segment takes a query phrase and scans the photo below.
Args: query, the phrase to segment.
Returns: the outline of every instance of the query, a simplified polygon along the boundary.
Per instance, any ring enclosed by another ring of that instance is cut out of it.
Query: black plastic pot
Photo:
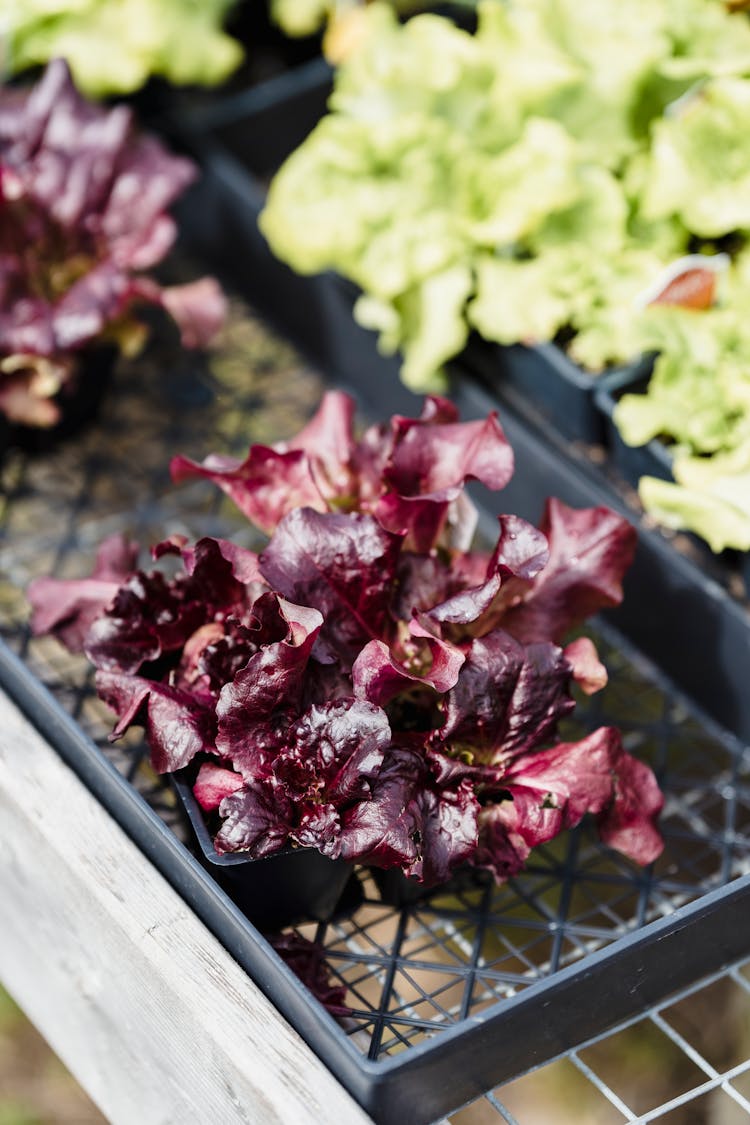
[[[449,880],[437,887],[426,887],[415,879],[407,876],[399,869],[384,869],[370,866],[369,871],[378,889],[381,901],[388,905],[399,909],[408,908],[427,900],[434,903],[435,899],[458,894],[462,891],[470,888],[485,887],[491,882],[490,874],[471,867],[464,867],[457,870]]]
[[[98,344],[83,349],[78,353],[76,369],[72,379],[64,385],[54,400],[60,411],[60,420],[51,428],[39,428],[17,424],[6,424],[0,434],[1,447],[16,446],[30,453],[40,454],[49,451],[60,441],[72,437],[96,418],[110,381],[119,352],[115,345]]]
[[[261,930],[274,931],[290,924],[307,920],[326,921],[332,918],[353,873],[353,865],[346,860],[331,860],[312,849],[289,848],[275,855],[260,859],[251,859],[240,853],[220,855],[215,849],[204,815],[193,794],[189,771],[182,771],[170,777],[174,790],[185,812],[193,833],[201,863],[245,915]]]

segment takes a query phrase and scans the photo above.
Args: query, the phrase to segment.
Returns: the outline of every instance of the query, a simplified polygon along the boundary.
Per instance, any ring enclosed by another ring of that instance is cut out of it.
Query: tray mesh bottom
[[[499,888],[480,875],[453,884],[400,911],[383,904],[371,876],[360,872],[361,897],[351,915],[328,924],[299,927],[325,947],[332,976],[345,983],[351,1014],[344,1027],[371,1059],[394,1054],[522,989],[750,869],[750,762],[742,747],[700,716],[603,623],[595,636],[610,673],[610,685],[598,696],[582,704],[568,737],[608,722],[622,727],[628,748],[653,764],[666,791],[665,852],[652,869],[644,871],[599,845],[589,824],[536,851],[525,873]],[[184,356],[172,339],[161,338],[140,361],[121,364],[96,426],[38,456],[11,451],[3,461],[0,518],[0,632],[155,810],[186,839],[168,787],[151,771],[136,736],[109,746],[110,714],[95,696],[85,659],[72,657],[50,638],[29,639],[23,589],[36,575],[76,576],[89,572],[95,547],[105,535],[122,530],[146,546],[173,533],[232,535],[247,546],[254,545],[252,529],[210,485],[171,486],[168,459],[178,451],[199,459],[212,450],[241,454],[252,441],[272,442],[295,432],[316,408],[323,382],[237,302],[219,348],[209,361]]]

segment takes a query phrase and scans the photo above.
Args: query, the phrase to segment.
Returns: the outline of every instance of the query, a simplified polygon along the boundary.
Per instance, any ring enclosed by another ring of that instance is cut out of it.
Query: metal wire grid
[[[401,910],[384,904],[371,877],[362,875],[361,904],[351,915],[324,926],[301,927],[324,945],[332,974],[346,984],[351,1011],[346,1030],[372,1059],[393,1054],[489,1006],[750,869],[750,788],[747,757],[742,747],[701,717],[616,635],[602,626],[599,644],[611,677],[607,690],[587,703],[565,734],[571,738],[605,722],[620,725],[629,748],[654,764],[668,796],[662,824],[668,846],[653,868],[645,872],[599,845],[587,824],[538,851],[524,873],[499,889],[480,875],[455,883]],[[94,692],[85,661],[70,656],[50,639],[28,640],[22,591],[36,574],[72,575],[87,572],[96,543],[113,530],[125,530],[147,544],[180,530],[190,534],[234,534],[251,544],[251,533],[229,504],[203,485],[176,490],[168,482],[168,458],[177,451],[200,457],[211,449],[244,450],[252,440],[268,441],[297,430],[314,406],[322,389],[318,379],[237,305],[222,347],[209,368],[180,357],[178,375],[165,379],[163,371],[175,371],[178,353],[168,341],[121,371],[96,428],[36,459],[17,454],[5,459],[0,534],[0,628],[9,641],[156,810],[178,831],[178,821],[169,793],[137,751],[135,740],[112,748],[105,740],[110,718]],[[568,1060],[583,1073],[582,1051]]]
[[[444,1120],[452,1125],[528,1125],[619,1125],[636,1122],[662,1122],[666,1125],[740,1125],[750,1118],[750,961],[745,960],[694,984],[647,1012],[567,1053],[565,1057],[494,1092]]]

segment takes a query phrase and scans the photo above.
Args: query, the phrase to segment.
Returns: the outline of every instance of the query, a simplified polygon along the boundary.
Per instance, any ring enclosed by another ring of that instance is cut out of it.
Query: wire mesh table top
[[[742,1125],[750,1119],[750,961],[745,960],[697,983],[631,1021],[570,1051],[561,1059],[495,1091],[446,1119],[452,1125],[601,1125],[660,1122],[666,1125]]]
[[[595,636],[611,678],[605,691],[581,704],[563,736],[574,737],[608,722],[621,727],[627,748],[654,765],[667,797],[662,823],[666,849],[653,868],[642,870],[600,844],[588,823],[534,852],[525,872],[499,888],[480,873],[465,877],[401,910],[385,905],[370,874],[361,872],[357,909],[329,924],[300,926],[299,931],[323,944],[332,977],[347,986],[346,1031],[373,1060],[397,1053],[485,1009],[750,870],[750,759],[742,746],[701,716],[610,628],[599,623]],[[112,746],[106,741],[112,718],[95,694],[86,660],[69,655],[53,639],[28,637],[23,589],[37,575],[73,576],[88,573],[97,543],[113,531],[124,531],[146,546],[174,533],[230,535],[253,547],[254,533],[226,499],[202,482],[179,490],[169,483],[168,460],[178,451],[199,459],[212,450],[241,454],[252,441],[274,441],[297,431],[316,406],[324,384],[291,349],[277,340],[237,302],[222,342],[209,361],[184,356],[172,338],[161,338],[142,361],[122,363],[97,425],[65,444],[33,457],[14,450],[3,461],[0,521],[0,631],[155,810],[179,833],[185,832],[169,791],[144,759],[137,733]],[[696,1098],[727,1098],[732,1110],[748,1111],[749,1081],[744,1064],[711,1058],[671,1023],[675,1002],[639,1020],[653,1036],[657,1031],[697,1067]],[[615,1042],[617,1034],[577,1050],[540,1074],[563,1066],[594,1090],[610,1116],[578,1117],[579,1121],[655,1120],[654,1107],[636,1110],[598,1070],[602,1043]],[[450,1118],[457,1125],[502,1119],[521,1122],[568,1120],[546,1116],[530,1117],[513,1108],[523,1083],[542,1081],[536,1074]],[[710,986],[729,988],[745,1002],[750,974],[745,966]],[[681,1112],[679,1104],[660,1099],[670,1112]]]

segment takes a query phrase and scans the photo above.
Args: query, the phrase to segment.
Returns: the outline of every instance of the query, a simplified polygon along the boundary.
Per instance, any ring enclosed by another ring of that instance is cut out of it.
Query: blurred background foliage
[[[7,993],[0,988],[0,1125],[100,1125],[105,1119]]]

